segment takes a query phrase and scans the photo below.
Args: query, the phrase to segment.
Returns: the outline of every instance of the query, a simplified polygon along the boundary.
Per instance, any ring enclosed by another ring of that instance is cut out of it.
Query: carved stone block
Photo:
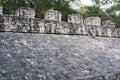
[[[111,20],[107,20],[102,23],[103,25],[103,27],[115,27],[115,22],[114,22]]]
[[[107,37],[111,37],[112,35],[112,33],[111,28],[107,28],[107,32],[106,35]]]
[[[56,28],[56,33],[59,34],[70,34],[70,28],[68,23],[64,22],[60,22],[60,24],[59,22]]]
[[[97,34],[97,26],[86,26],[86,29],[88,36],[96,36]]]
[[[0,5],[0,15],[3,15],[3,7],[4,6]]]
[[[0,15],[0,31],[5,31],[4,20],[3,16]]]
[[[39,28],[39,33],[45,33],[45,21],[41,20],[39,20],[38,19],[37,24]]]
[[[35,18],[35,10],[32,8],[26,8],[22,7],[16,10],[16,16],[20,16],[30,18]]]
[[[45,21],[45,33],[56,33],[57,22],[53,21]]]
[[[83,24],[83,20],[81,16],[78,14],[70,14],[72,15],[68,15],[68,22],[71,23]]]
[[[118,31],[120,31],[116,28],[111,28],[112,33],[112,37],[118,37]]]
[[[39,27],[37,23],[37,19],[29,19],[30,23],[29,21],[30,28],[30,32],[34,33],[38,33],[39,31]]]
[[[4,23],[4,30],[7,31],[11,31],[11,22],[10,18],[11,20],[10,16],[7,15],[3,16],[4,20],[4,21],[3,25]]]
[[[101,19],[98,17],[89,17],[84,20],[84,24],[87,26],[92,25],[97,26],[101,26]]]
[[[44,16],[44,19],[47,20],[60,21],[61,21],[62,15],[59,11],[49,10],[47,11],[46,12]]]

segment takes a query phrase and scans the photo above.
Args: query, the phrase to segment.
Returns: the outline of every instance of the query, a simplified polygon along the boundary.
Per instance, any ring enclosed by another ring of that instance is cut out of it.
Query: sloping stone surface
[[[101,77],[98,79],[96,78],[92,79],[88,79],[87,77],[106,75],[115,73],[119,73],[120,69],[120,38],[111,38],[99,37],[93,38],[85,36],[75,35],[64,35],[44,34],[39,34],[19,33],[15,33],[1,32],[0,35],[0,80],[116,80],[120,80],[120,78],[116,79],[112,79],[115,78],[111,76],[110,75],[111,79],[104,79]]]

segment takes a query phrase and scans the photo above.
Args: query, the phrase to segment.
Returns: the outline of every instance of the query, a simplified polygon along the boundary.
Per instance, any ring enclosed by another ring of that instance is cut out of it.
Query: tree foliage
[[[120,20],[120,0],[92,0],[93,5],[91,6],[84,6],[84,9],[80,8],[78,12],[81,14],[81,12],[84,18],[92,16],[99,16],[103,21],[108,19],[112,20],[116,23],[116,27],[120,27],[120,22],[119,24]],[[107,7],[104,6],[106,6],[107,4]],[[103,8],[104,7],[104,10]]]
[[[84,18],[92,16],[98,16],[103,20],[111,19],[111,20],[115,21],[117,27],[120,27],[120,22],[119,24],[120,18],[120,0],[91,0],[93,4],[94,5],[88,6],[83,6],[79,4],[81,0],[0,0],[0,4],[4,6],[4,13],[7,14],[14,14],[16,9],[20,7],[30,7],[35,9],[36,11],[36,17],[39,18],[43,18],[44,14],[46,10],[52,9],[56,10],[61,11],[62,15],[62,19],[66,21],[67,17],[68,14],[77,13],[79,13]],[[78,10],[77,11],[71,8],[70,3],[72,4],[74,3],[77,5],[75,6],[80,6],[80,9]],[[112,5],[111,7],[109,6],[107,9],[107,7],[103,9],[104,8],[102,7],[107,5]]]
[[[36,17],[41,18],[43,18],[45,11],[51,9],[57,10],[61,11],[61,12],[63,15],[63,20],[66,20],[68,14],[72,13],[76,13],[78,12],[74,10],[70,7],[69,3],[75,1],[73,0],[0,0],[0,4],[4,6],[4,13],[7,14],[14,14],[16,9],[20,7],[30,7],[35,9],[36,11]]]

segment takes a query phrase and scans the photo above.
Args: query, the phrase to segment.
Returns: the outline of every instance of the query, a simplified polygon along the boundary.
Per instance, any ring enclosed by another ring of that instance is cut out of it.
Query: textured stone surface
[[[35,18],[35,10],[32,8],[26,8],[22,7],[16,10],[16,16],[19,16],[31,18]]]
[[[85,25],[89,26],[93,25],[94,26],[101,26],[101,19],[98,17],[89,17],[85,19],[84,22]]]
[[[0,5],[0,15],[3,15],[3,7],[4,6]]]
[[[83,20],[81,16],[78,14],[70,14],[72,15],[68,15],[68,22],[72,23],[83,24]]]
[[[120,39],[118,38],[113,38],[97,37],[93,39],[93,38],[85,36],[73,35],[63,35],[43,34],[16,33],[0,32],[0,80],[120,80]]]
[[[35,18],[35,10],[31,8],[19,8],[16,12],[16,17],[14,14],[13,16],[7,15],[0,15],[0,31],[8,32],[12,32],[29,33],[42,33],[57,34],[63,34],[80,35],[86,35],[93,36],[111,37],[120,38],[120,28],[115,28],[115,23],[110,20],[104,21],[104,23],[101,27],[101,19],[98,17],[89,17],[84,20],[84,22],[80,15],[76,14],[74,14],[68,15],[68,22],[61,21],[62,14],[58,11],[50,10],[46,11],[46,13],[44,15],[44,19]],[[0,8],[2,11],[2,5]]]
[[[103,27],[115,27],[115,22],[114,22],[111,20],[107,20],[103,22]]]
[[[76,35],[74,34],[84,35],[101,36],[110,37],[114,37],[119,38],[120,36],[120,32],[119,28],[111,27],[107,27],[95,25],[87,25],[80,23],[62,22],[64,21],[59,22],[61,21],[48,20],[33,18],[28,18],[16,16],[2,15],[4,16],[0,16],[0,31],[18,32],[33,33],[47,33],[54,34],[52,33],[57,34],[72,34]]]
[[[56,33],[59,34],[70,34],[70,27],[68,23],[64,22],[60,22],[56,28]]]
[[[62,15],[59,11],[49,10],[47,11],[46,12],[44,16],[44,19],[47,20],[60,21],[61,21]]]

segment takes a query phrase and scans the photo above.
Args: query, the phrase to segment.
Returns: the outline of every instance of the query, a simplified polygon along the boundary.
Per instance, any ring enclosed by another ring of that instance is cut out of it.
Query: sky
[[[92,4],[91,0],[81,0],[81,3],[84,5],[92,5]]]
[[[92,4],[91,0],[78,0],[77,4],[75,3],[74,5],[73,3],[71,4],[72,8],[77,9],[81,6],[86,5],[92,5]],[[79,1],[80,1],[80,2],[79,3]]]
[[[91,0],[79,0],[77,1],[81,1],[81,3],[77,2],[77,4],[71,4],[72,8],[75,9],[79,9],[81,7],[79,6],[88,5],[92,5],[92,4]],[[105,5],[100,8],[105,9],[111,6],[112,5]]]

